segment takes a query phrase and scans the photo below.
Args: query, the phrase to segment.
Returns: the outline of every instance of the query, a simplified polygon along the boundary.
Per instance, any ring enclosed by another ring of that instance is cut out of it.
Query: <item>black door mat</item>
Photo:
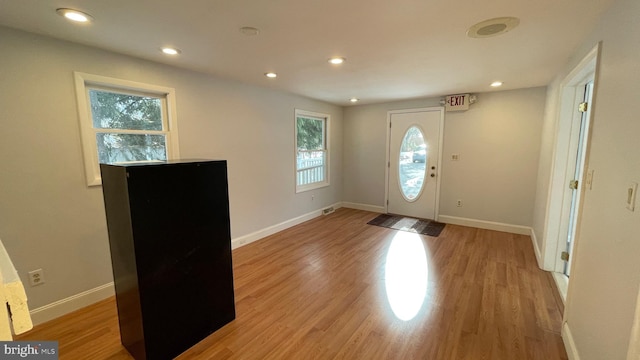
[[[434,237],[438,237],[446,224],[426,219],[418,219],[399,215],[387,214],[381,214],[366,224],[389,228],[404,231],[426,235]]]

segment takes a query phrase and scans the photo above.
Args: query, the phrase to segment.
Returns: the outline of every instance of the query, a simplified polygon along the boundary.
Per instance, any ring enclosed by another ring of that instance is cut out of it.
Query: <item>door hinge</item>
[[[561,253],[561,260],[566,261],[570,260],[569,259],[569,253],[565,251]]]
[[[389,126],[390,129],[392,127],[392,123],[390,121]]]
[[[574,190],[578,189],[578,187],[579,181],[577,180],[571,180],[569,186],[569,188]]]
[[[390,168],[390,160],[388,163],[388,168]]]
[[[579,111],[582,112],[586,112],[588,108],[588,104],[587,102],[583,102],[579,104]]]
[[[387,198],[386,202],[387,206],[389,205],[389,201]]]

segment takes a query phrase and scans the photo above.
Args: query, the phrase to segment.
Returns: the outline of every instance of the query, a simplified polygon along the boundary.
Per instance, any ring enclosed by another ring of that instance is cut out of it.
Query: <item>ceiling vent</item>
[[[516,27],[520,22],[519,18],[511,17],[501,17],[499,18],[495,18],[483,21],[474,25],[469,28],[467,32],[467,36],[474,38],[483,38],[495,36],[506,33]]]

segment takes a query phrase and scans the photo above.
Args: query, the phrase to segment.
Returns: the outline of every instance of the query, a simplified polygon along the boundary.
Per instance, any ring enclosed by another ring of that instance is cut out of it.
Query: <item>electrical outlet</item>
[[[458,154],[451,154],[451,160],[454,161],[458,161],[460,159],[460,155]]]
[[[28,272],[29,278],[29,283],[32,287],[34,286],[43,285],[45,282],[43,269],[39,269]]]
[[[462,207],[463,205],[463,204],[462,200],[458,199],[460,200],[457,200],[456,206],[458,207]]]

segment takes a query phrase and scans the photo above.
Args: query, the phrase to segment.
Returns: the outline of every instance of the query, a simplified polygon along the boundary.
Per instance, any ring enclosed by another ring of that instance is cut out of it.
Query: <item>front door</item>
[[[439,183],[438,179],[440,155],[440,142],[443,119],[443,108],[438,108],[389,112],[390,131],[389,135],[389,158],[387,176],[388,190],[387,209],[388,213],[420,218],[437,220],[438,188]]]

